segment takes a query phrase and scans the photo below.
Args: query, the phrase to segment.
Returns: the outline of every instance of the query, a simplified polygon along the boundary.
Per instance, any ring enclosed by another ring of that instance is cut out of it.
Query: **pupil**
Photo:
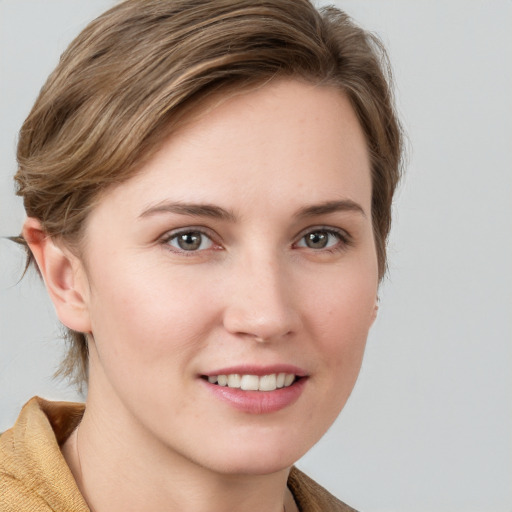
[[[201,244],[201,234],[197,232],[189,232],[191,233],[186,233],[179,235],[178,240],[178,244],[182,250],[194,250],[199,248]]]
[[[327,234],[323,232],[314,232],[316,233],[311,233],[307,235],[306,244],[307,242],[308,247],[313,248],[323,248],[326,246],[328,238]]]

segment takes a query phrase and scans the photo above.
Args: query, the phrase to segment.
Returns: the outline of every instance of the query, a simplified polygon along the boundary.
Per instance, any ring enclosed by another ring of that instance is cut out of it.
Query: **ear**
[[[379,299],[377,296],[374,307],[372,311],[371,317],[371,321],[370,326],[374,323],[377,317],[379,308]]]
[[[22,233],[36,261],[51,299],[53,303],[60,321],[69,328],[76,331],[86,333],[91,332],[91,328],[88,307],[88,284],[83,265],[78,257],[73,254],[61,244],[56,243],[43,229],[40,221],[34,218],[28,218],[24,224]]]

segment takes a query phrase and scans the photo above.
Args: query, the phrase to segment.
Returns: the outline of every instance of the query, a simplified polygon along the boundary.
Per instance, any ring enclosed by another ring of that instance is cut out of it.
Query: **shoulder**
[[[44,512],[55,510],[66,512],[84,512],[88,510],[80,494],[69,469],[60,451],[60,443],[72,430],[83,413],[83,405],[60,402],[51,402],[35,397],[24,406],[14,426],[0,436],[0,512],[10,512],[25,510]]]
[[[295,467],[292,467],[288,481],[288,485],[301,512],[357,512],[357,511],[339,500],[312,479]]]

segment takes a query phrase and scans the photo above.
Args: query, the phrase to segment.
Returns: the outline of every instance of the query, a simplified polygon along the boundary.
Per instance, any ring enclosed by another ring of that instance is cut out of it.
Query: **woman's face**
[[[84,243],[86,286],[82,288],[92,335],[89,404],[109,413],[111,423],[120,422],[141,440],[201,466],[224,473],[269,473],[290,465],[316,443],[338,415],[353,388],[361,363],[368,331],[374,319],[378,274],[371,219],[371,183],[369,162],[364,137],[348,100],[335,88],[310,86],[296,81],[279,81],[225,100],[173,135],[137,176],[106,193],[89,217]]]

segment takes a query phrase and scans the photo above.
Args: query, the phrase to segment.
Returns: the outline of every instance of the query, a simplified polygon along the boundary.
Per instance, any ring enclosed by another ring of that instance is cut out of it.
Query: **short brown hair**
[[[400,126],[393,105],[388,62],[385,51],[376,37],[355,25],[346,14],[331,6],[316,10],[309,0],[125,0],[89,24],[70,45],[44,86],[21,130],[17,155],[19,166],[15,179],[28,216],[38,218],[47,234],[73,245],[78,243],[86,219],[100,192],[131,177],[198,104],[214,94],[254,86],[276,78],[287,77],[338,87],[349,98],[364,131],[372,166],[372,219],[381,279],[386,270],[386,241],[390,230],[392,197],[400,176],[402,141]],[[87,341],[84,334],[69,331],[70,347],[60,373],[80,383],[87,381]],[[33,257],[28,248],[28,265]]]

